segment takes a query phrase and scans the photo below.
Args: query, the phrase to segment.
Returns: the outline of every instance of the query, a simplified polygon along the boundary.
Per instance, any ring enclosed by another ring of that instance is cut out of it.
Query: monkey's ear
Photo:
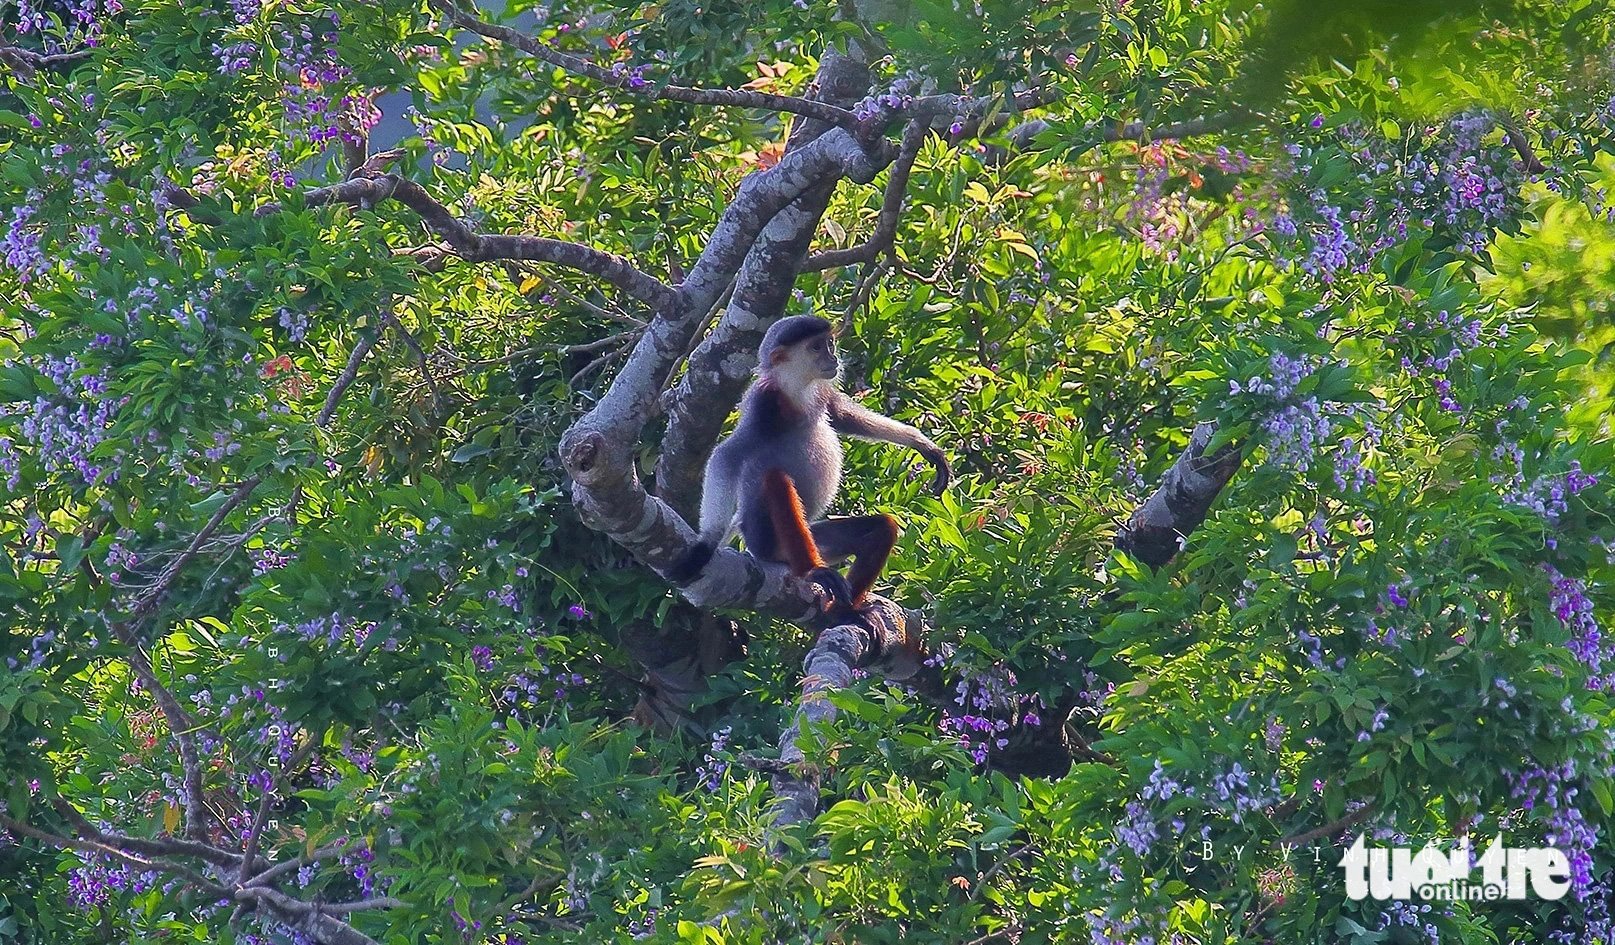
[[[777,366],[783,364],[790,358],[790,354],[789,350],[783,347],[779,347],[770,352],[769,359],[769,363],[771,367]]]

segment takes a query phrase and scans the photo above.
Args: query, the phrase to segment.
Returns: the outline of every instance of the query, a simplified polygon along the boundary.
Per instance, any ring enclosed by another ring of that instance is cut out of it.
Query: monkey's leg
[[[847,580],[837,571],[826,566],[815,541],[794,483],[789,475],[778,469],[772,469],[764,474],[762,496],[773,532],[772,554],[762,552],[774,560],[783,560],[795,575],[804,576],[824,587],[832,597],[831,610],[851,607],[855,599]]]
[[[847,575],[851,589],[853,606],[861,604],[885,566],[896,543],[900,529],[896,519],[889,515],[879,514],[828,519],[811,525],[811,532],[821,554],[829,561],[838,561],[851,555],[855,560]]]

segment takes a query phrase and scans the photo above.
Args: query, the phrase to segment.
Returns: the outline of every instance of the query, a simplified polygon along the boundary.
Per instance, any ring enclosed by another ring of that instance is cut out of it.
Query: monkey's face
[[[840,367],[834,343],[830,335],[826,333],[817,336],[803,343],[802,360],[813,368],[816,379],[833,380],[838,376]]]

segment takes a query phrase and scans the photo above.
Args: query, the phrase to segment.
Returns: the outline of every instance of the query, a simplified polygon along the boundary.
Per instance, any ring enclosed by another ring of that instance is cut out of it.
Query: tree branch
[[[62,836],[45,831],[0,813],[0,826],[13,834],[37,840],[55,847],[102,854],[143,871],[159,871],[171,873],[187,883],[211,895],[228,896],[227,890],[183,865],[164,860],[146,859],[97,840]]]
[[[815,271],[861,263],[871,263],[883,252],[892,246],[900,219],[913,165],[919,151],[930,132],[928,125],[920,122],[912,122],[906,127],[898,155],[891,168],[874,232],[868,240],[850,248],[829,250],[812,254],[803,265],[803,271]]]
[[[194,537],[189,545],[161,574],[153,586],[137,599],[131,609],[131,617],[136,621],[152,613],[161,603],[182,569],[195,557],[199,550],[217,530],[229,514],[243,502],[262,481],[262,475],[255,475],[240,483],[237,488],[214,513],[212,517]]]
[[[186,787],[186,833],[192,840],[201,841],[206,837],[209,813],[204,802],[202,771],[191,720],[179,702],[160,680],[142,648],[137,629],[140,623],[158,608],[183,568],[194,558],[231,512],[242,503],[261,482],[263,477],[256,475],[238,485],[236,490],[215,512],[182,553],[163,571],[150,589],[135,601],[128,619],[110,624],[111,632],[128,648],[127,660],[137,679],[150,691],[178,744]]]
[[[450,0],[432,0],[432,5],[446,15],[452,23],[482,36],[514,47],[552,66],[652,101],[663,100],[702,105],[753,108],[800,115],[852,130],[859,127],[859,121],[849,110],[827,103],[804,98],[740,89],[701,89],[670,84],[662,85],[647,82],[628,73],[604,68],[550,46],[514,29],[490,23],[459,8]]]
[[[420,216],[424,225],[448,244],[462,258],[469,262],[500,260],[525,260],[551,263],[599,277],[638,300],[652,305],[665,303],[674,293],[669,286],[639,269],[623,257],[582,244],[536,236],[478,233],[436,200],[420,185],[394,173],[372,177],[360,177],[306,192],[303,196],[308,207],[340,203],[367,209],[389,198],[405,204]],[[272,203],[258,209],[259,215],[279,211],[279,203]]]
[[[31,79],[41,70],[73,65],[88,60],[94,50],[84,49],[62,53],[46,54],[29,50],[0,41],[0,64],[7,67],[23,80]]]
[[[855,670],[870,669],[894,680],[909,679],[919,671],[923,657],[918,632],[921,625],[905,611],[885,598],[871,596],[858,622],[833,626],[823,631],[805,659],[800,699],[794,720],[781,736],[779,763],[785,770],[776,770],[770,784],[775,795],[774,822],[776,829],[810,820],[818,814],[820,777],[819,768],[808,763],[799,744],[805,726],[833,721],[837,711],[828,694],[851,685]]]
[[[264,886],[238,887],[234,892],[234,899],[253,902],[265,907],[287,925],[312,937],[323,945],[380,945],[375,940],[311,903],[304,902]]]
[[[1280,844],[1295,847],[1305,846],[1316,840],[1335,835],[1370,818],[1376,811],[1375,805],[1370,803],[1336,820],[1313,829],[1282,838]]]
[[[1094,141],[1093,147],[1105,142],[1136,141],[1142,142],[1183,139],[1225,130],[1253,121],[1256,115],[1241,108],[1155,127],[1141,121],[1136,121],[1124,124],[1099,122],[1088,125],[1075,138],[1080,141]],[[1035,118],[1012,129],[1006,135],[1009,145],[1016,150],[1027,150],[1037,136],[1052,127],[1049,121]]]
[[[1204,521],[1212,504],[1240,466],[1243,458],[1238,445],[1229,442],[1208,456],[1206,451],[1216,431],[1215,423],[1199,423],[1191,435],[1189,445],[1166,474],[1157,490],[1142,503],[1114,539],[1117,548],[1153,568],[1161,567],[1177,554],[1187,536]]]
[[[271,871],[262,872],[252,883],[231,888],[212,881],[184,865],[166,860],[144,858],[121,848],[121,844],[153,846],[177,843],[168,841],[149,841],[104,834],[90,826],[87,837],[73,837],[54,834],[0,813],[0,827],[17,836],[30,838],[60,849],[69,849],[100,854],[140,870],[169,873],[213,898],[254,904],[264,907],[280,921],[328,945],[379,945],[375,941],[334,916],[353,912],[407,907],[407,903],[390,897],[323,905],[296,899],[262,883]],[[211,860],[222,852],[209,847],[204,858]],[[196,844],[186,844],[184,852],[199,855]],[[276,872],[283,867],[296,867],[301,860],[276,865]]]
[[[691,341],[711,307],[743,264],[764,228],[783,210],[814,187],[845,176],[867,184],[893,155],[871,156],[855,138],[838,127],[784,157],[773,168],[748,175],[718,223],[706,247],[672,299],[659,308],[628,359],[596,406],[563,434],[559,454],[572,479],[572,499],[586,525],[611,537],[646,565],[666,571],[696,540],[688,524],[662,501],[646,494],[633,462],[640,434],[653,412],[667,377],[689,349]],[[800,619],[811,614],[818,594],[809,583],[786,579],[784,568],[765,569],[748,555],[720,554],[716,570],[730,578],[726,603],[741,606],[760,601],[765,609]]]

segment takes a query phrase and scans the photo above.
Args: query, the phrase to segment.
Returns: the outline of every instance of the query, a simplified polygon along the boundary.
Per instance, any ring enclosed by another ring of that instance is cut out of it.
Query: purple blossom
[[[1124,843],[1137,855],[1144,855],[1153,846],[1159,835],[1158,826],[1143,803],[1135,800],[1127,803],[1125,810],[1125,819],[1116,826],[1116,837]]]
[[[50,268],[42,249],[39,231],[29,225],[35,213],[41,194],[37,191],[30,191],[26,196],[25,201],[14,208],[7,233],[0,247],[3,251],[6,264],[16,273],[20,282],[27,283]]]

